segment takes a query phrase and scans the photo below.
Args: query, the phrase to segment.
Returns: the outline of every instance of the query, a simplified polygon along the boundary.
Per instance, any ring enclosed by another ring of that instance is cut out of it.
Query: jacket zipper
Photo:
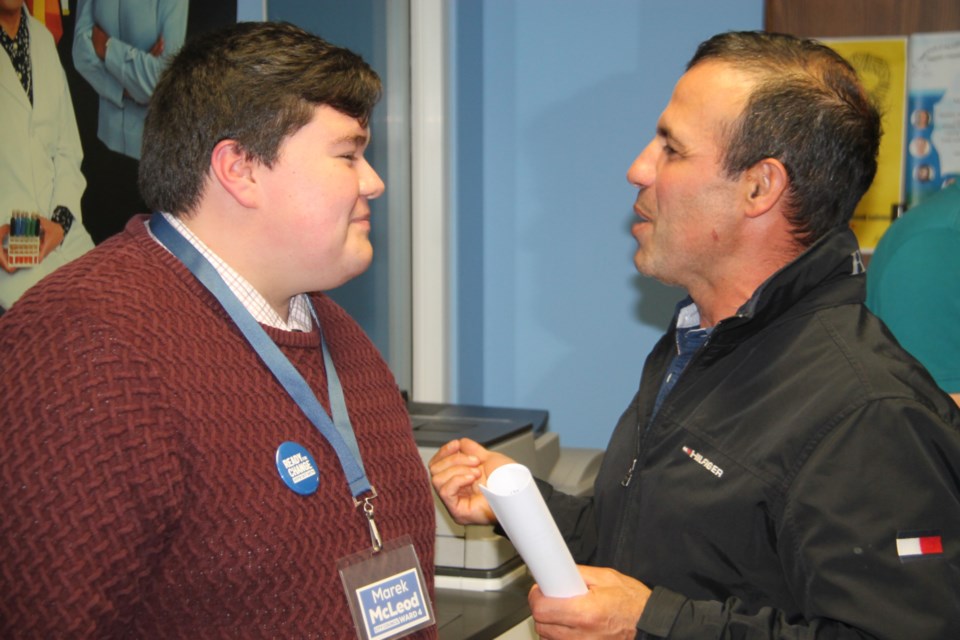
[[[622,487],[627,488],[631,483],[640,455],[642,448],[642,443],[652,424],[656,417],[655,415],[648,424],[646,430],[642,430],[642,424],[640,414],[639,397],[638,395],[637,406],[638,417],[635,454],[627,471],[620,483]],[[716,332],[725,321],[721,321],[716,325],[714,330],[706,339],[694,357],[688,364],[685,370],[690,368],[707,348]],[[743,314],[738,313],[733,318],[742,318]],[[663,402],[667,402],[666,398]],[[662,411],[663,407],[659,410]]]

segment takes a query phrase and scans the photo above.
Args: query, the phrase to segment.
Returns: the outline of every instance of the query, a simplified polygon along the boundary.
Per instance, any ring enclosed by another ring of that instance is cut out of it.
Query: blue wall
[[[312,0],[306,3],[299,0],[268,0],[267,19],[291,22],[340,46],[349,48],[362,56],[382,78],[386,77],[386,0]],[[387,210],[387,197],[382,197],[371,202],[372,224],[370,237],[374,248],[374,258],[370,268],[362,275],[328,293],[358,321],[386,358],[389,351],[390,329],[388,325],[389,315],[386,311],[389,304],[388,280],[389,249],[388,236],[392,219]],[[386,158],[386,120],[388,96],[385,92],[371,119],[371,142],[366,155],[389,188],[392,181]]]
[[[261,0],[237,0],[237,22],[264,20],[264,8]]]
[[[455,400],[460,402],[549,409],[552,426],[565,446],[604,447],[616,421],[636,389],[645,356],[662,333],[682,292],[636,275],[632,262],[635,243],[629,233],[635,190],[624,180],[628,166],[652,136],[657,118],[698,42],[724,29],[762,29],[763,0],[490,0],[451,3],[454,100],[456,253],[454,271]]]

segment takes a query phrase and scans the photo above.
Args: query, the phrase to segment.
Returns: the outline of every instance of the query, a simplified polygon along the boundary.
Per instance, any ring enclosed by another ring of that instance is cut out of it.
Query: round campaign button
[[[319,472],[315,461],[309,452],[301,445],[294,442],[288,441],[282,443],[276,450],[276,466],[281,478],[290,489],[301,495],[308,495],[313,493],[317,490],[319,483]]]

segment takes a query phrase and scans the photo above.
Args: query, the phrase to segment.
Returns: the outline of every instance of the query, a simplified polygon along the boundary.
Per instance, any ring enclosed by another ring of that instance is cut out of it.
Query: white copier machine
[[[602,456],[602,450],[590,449],[561,448],[558,435],[547,431],[548,411],[537,410],[426,403],[410,401],[408,405],[416,442],[425,465],[441,446],[452,439],[467,437],[476,441],[488,449],[500,452],[529,468],[534,476],[548,481],[559,490],[572,495],[591,495]],[[437,527],[437,535],[435,552],[436,584],[438,588],[474,591],[497,591],[526,573],[526,567],[508,539],[493,533],[493,526],[459,525],[452,520],[440,500],[434,493]]]

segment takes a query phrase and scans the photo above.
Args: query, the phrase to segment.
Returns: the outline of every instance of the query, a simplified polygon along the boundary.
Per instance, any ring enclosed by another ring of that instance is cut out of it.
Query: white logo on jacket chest
[[[722,477],[724,471],[718,466],[710,460],[695,450],[684,445],[681,450],[692,460],[697,463],[717,477]]]

